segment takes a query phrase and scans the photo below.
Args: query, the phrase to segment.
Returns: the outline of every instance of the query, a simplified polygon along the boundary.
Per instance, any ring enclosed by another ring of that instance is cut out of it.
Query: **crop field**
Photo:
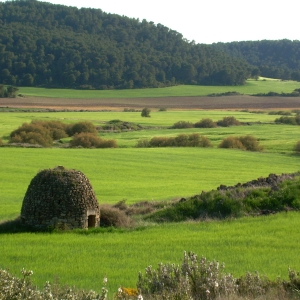
[[[126,113],[123,109],[135,96],[139,99],[150,97],[178,97],[178,105],[183,102],[181,96],[191,96],[235,90],[244,93],[255,86],[255,93],[272,91],[289,92],[300,87],[291,81],[249,81],[245,87],[218,87],[209,92],[209,87],[175,87],[162,89],[131,91],[70,91],[23,88],[19,92],[30,97],[17,98],[17,102],[30,100],[26,109],[9,109],[19,105],[14,99],[8,99],[13,105],[4,105],[0,98],[0,137],[6,144],[10,133],[25,122],[29,123],[33,120],[57,120],[67,123],[90,121],[98,127],[111,120],[120,120],[142,125],[144,129],[137,131],[99,131],[99,137],[117,140],[119,148],[109,149],[34,148],[12,147],[0,147],[1,166],[0,171],[0,222],[16,218],[20,213],[23,198],[30,181],[40,170],[62,165],[67,168],[81,170],[89,179],[100,203],[114,204],[124,199],[129,204],[144,201],[172,200],[187,197],[217,188],[220,184],[233,185],[266,176],[272,173],[280,174],[300,171],[300,159],[292,150],[299,139],[299,126],[273,123],[281,115],[267,114],[272,110],[300,108],[300,99],[291,99],[286,103],[281,99],[253,97],[252,105],[256,111],[242,109],[245,103],[240,100],[219,100],[226,97],[206,97],[214,101],[229,102],[233,109],[217,109],[219,104],[210,109],[202,110],[191,108],[191,103],[171,107],[169,102],[165,102],[166,111],[159,111],[159,103],[151,104],[151,118],[141,118],[140,108],[148,101],[132,104],[136,111]],[[268,216],[219,221],[193,222],[157,225],[141,223],[135,229],[117,230],[106,229],[60,233],[0,233],[0,268],[8,269],[19,277],[22,267],[34,270],[33,281],[41,287],[47,280],[53,281],[57,279],[63,284],[74,285],[79,288],[101,290],[103,277],[107,275],[110,299],[120,286],[135,287],[139,270],[143,272],[148,265],[156,266],[160,262],[181,263],[184,249],[225,263],[227,272],[237,276],[256,271],[273,279],[279,276],[287,279],[288,267],[300,271],[299,251],[300,243],[299,229],[300,224],[299,211]],[[150,139],[155,136],[175,136],[182,133],[198,133],[209,138],[213,148],[135,148],[139,139]],[[218,148],[219,143],[227,136],[243,136],[249,134],[255,136],[264,148],[263,152],[255,152]],[[203,117],[217,121],[227,116],[233,116],[245,125],[240,126],[208,128],[169,129],[177,121],[199,122]],[[84,101],[91,99],[96,103],[92,111],[28,111],[29,108],[50,107],[48,103],[68,103],[58,96],[74,101],[69,110],[83,107]],[[116,107],[97,105],[101,96],[115,103],[122,100]],[[185,98],[194,101],[194,96]],[[262,103],[261,108],[255,101]],[[67,137],[62,143],[69,142]]]
[[[221,93],[235,91],[241,94],[246,94],[248,95],[260,93],[267,93],[271,91],[279,93],[283,92],[288,93],[292,92],[294,89],[299,88],[299,83],[294,81],[271,80],[263,78],[260,80],[254,80],[252,79],[248,80],[246,84],[242,86],[208,86],[184,85],[162,88],[155,88],[124,90],[88,90],[90,91],[82,90],[73,90],[51,89],[43,88],[19,87],[19,93],[27,96],[59,98],[71,98],[75,99],[78,98],[82,99],[95,98],[147,98],[176,97],[205,96],[214,93]]]

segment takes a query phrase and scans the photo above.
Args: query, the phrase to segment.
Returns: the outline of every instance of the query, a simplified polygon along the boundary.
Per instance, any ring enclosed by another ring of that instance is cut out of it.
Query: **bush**
[[[218,147],[221,148],[234,148],[243,150],[254,151],[262,151],[263,147],[259,145],[258,140],[254,137],[250,135],[246,135],[246,136],[235,137],[231,136],[226,138],[222,140]]]
[[[93,148],[116,148],[117,144],[115,140],[104,140],[97,136],[92,133],[88,133],[82,132],[83,133],[75,134],[74,136],[70,143],[70,147],[74,147]]]
[[[106,204],[102,204],[104,205],[100,205],[100,211],[101,215],[100,222],[100,227],[116,227],[120,228],[121,227],[125,228],[129,227],[133,225],[133,220],[128,216],[126,214],[123,210],[121,210],[117,207],[113,207],[113,206]]]
[[[298,141],[295,146],[294,149],[295,152],[299,154],[300,154],[300,141]]]
[[[227,117],[224,117],[221,121],[220,119],[217,123],[218,126],[227,127],[236,125],[236,126],[241,124],[235,117],[231,116]]]
[[[150,140],[149,145],[151,147],[169,147],[174,145],[174,138],[162,137],[154,137]]]
[[[221,143],[220,143],[218,147],[221,148],[234,148],[239,149],[246,150],[245,146],[242,143],[238,138],[231,136],[228,137],[223,139]]]
[[[280,123],[292,125],[298,125],[296,118],[297,117],[290,117],[282,116],[279,118],[275,119],[275,123]]]
[[[62,138],[64,138],[68,136],[66,132],[68,125],[59,121],[45,121],[35,120],[30,123],[33,125],[41,126],[48,129],[49,129],[50,132],[53,140],[58,140]]]
[[[250,135],[245,135],[247,136],[242,136],[238,138],[239,140],[248,151],[262,151],[263,149],[263,147],[259,145],[258,139]]]
[[[52,145],[53,141],[50,130],[44,127],[40,124],[35,124],[31,123],[31,124],[24,123],[18,129],[13,131],[10,135],[10,143],[22,143],[37,144],[41,145],[45,147],[48,147]]]
[[[150,117],[150,112],[152,111],[148,108],[144,108],[141,113],[141,116],[144,117]]]
[[[0,146],[4,145],[4,143],[0,137]]]
[[[194,124],[190,122],[186,121],[179,121],[175,123],[171,128],[176,129],[191,128],[195,127],[194,126]]]
[[[195,123],[194,126],[197,128],[212,128],[217,127],[217,125],[212,119],[206,118],[207,119],[203,119],[200,121]]]
[[[142,139],[138,141],[136,145],[137,148],[146,148],[150,147],[150,143],[148,139]]]
[[[68,135],[71,136],[81,133],[90,133],[96,135],[98,134],[97,130],[95,126],[92,122],[86,121],[82,122],[81,122],[69,125],[66,130]]]

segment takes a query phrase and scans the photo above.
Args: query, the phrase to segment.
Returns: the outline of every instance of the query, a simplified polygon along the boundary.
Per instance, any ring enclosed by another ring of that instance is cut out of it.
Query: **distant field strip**
[[[284,92],[289,93],[300,86],[299,82],[292,81],[270,80],[248,80],[246,84],[242,86],[209,86],[187,85],[182,85],[170,87],[160,88],[133,89],[121,90],[82,90],[38,88],[30,87],[19,87],[18,93],[28,96],[40,97],[63,98],[78,98],[82,99],[95,98],[138,98],[173,97],[184,96],[188,97],[193,96],[203,96],[214,93],[222,93],[234,91],[245,94],[267,93],[271,91],[279,93]]]
[[[139,271],[143,272],[146,267],[150,265],[155,269],[159,262],[181,264],[184,250],[194,252],[200,256],[204,256],[211,260],[215,259],[221,262],[225,262],[225,273],[231,273],[236,277],[243,275],[248,271],[253,273],[257,270],[260,275],[266,275],[274,281],[279,275],[283,279],[287,279],[288,267],[300,271],[299,251],[300,245],[300,235],[299,231],[300,223],[299,213],[294,212],[262,217],[255,217],[223,221],[211,221],[196,223],[168,224],[146,228],[140,231],[90,234],[67,233],[63,234],[37,234],[33,233],[11,234],[0,234],[0,267],[8,269],[14,274],[20,276],[20,271],[23,267],[34,271],[33,281],[41,287],[49,279],[52,283],[56,278],[63,284],[74,285],[78,288],[93,289],[100,293],[103,277],[107,275],[110,300],[120,286],[135,287]]]

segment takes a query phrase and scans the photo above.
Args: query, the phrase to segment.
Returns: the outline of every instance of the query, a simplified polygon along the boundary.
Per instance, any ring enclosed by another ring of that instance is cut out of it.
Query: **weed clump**
[[[106,204],[102,204],[104,205],[100,205],[101,216],[100,221],[100,227],[109,227],[126,228],[131,227],[133,224],[133,220],[126,214],[124,210],[121,209],[117,206],[113,206]]]

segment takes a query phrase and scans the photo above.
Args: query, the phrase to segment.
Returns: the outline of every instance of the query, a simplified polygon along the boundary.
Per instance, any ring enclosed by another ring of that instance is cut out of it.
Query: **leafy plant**
[[[197,128],[213,128],[217,127],[217,124],[211,119],[207,118],[204,118],[200,121],[195,123],[194,126]]]

